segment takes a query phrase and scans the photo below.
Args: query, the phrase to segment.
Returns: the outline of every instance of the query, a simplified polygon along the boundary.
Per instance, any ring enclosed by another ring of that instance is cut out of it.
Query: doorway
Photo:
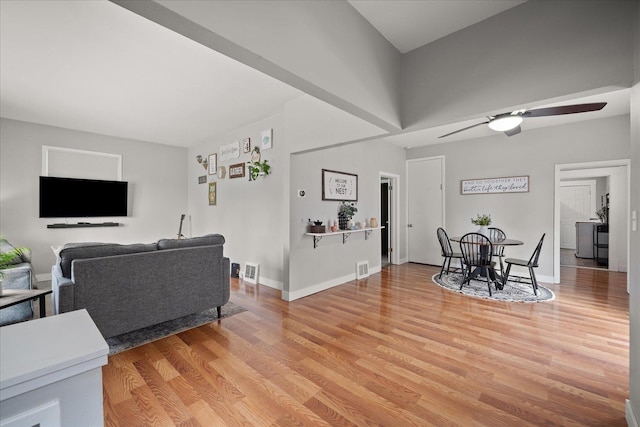
[[[629,233],[630,173],[629,169],[630,161],[626,159],[568,164],[555,165],[554,233],[554,283],[560,283],[560,258],[561,254],[560,245],[560,189],[562,180],[596,179],[600,177],[607,177],[609,184],[608,190],[610,195],[608,221],[608,270],[626,272],[629,264]],[[630,285],[627,278],[627,291]]]
[[[390,260],[389,253],[390,255],[389,236],[389,197],[392,188],[388,178],[382,178],[380,185],[380,225],[384,227],[381,231],[381,267],[385,267],[390,264]]]
[[[400,175],[384,172],[379,172],[380,192],[380,197],[379,204],[380,208],[379,215],[379,227],[385,227],[380,230],[381,242],[380,240],[381,268],[392,264],[400,264],[399,255],[399,235],[398,231],[399,211],[399,185]]]

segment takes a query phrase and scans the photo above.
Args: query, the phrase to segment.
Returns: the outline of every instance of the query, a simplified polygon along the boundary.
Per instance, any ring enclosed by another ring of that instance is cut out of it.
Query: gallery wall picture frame
[[[229,179],[240,178],[245,177],[245,163],[237,163],[239,164],[234,164],[229,166]]]
[[[210,182],[209,185],[208,196],[209,206],[215,206],[217,203],[217,183],[215,182]]]
[[[213,175],[217,174],[217,155],[215,152],[214,154],[210,154],[208,157],[208,173],[209,175]]]
[[[244,153],[249,153],[251,150],[251,139],[249,138],[245,138],[242,140],[243,152]]]
[[[263,150],[270,149],[272,148],[273,140],[272,142],[273,136],[273,129],[268,129],[261,132],[261,149]]]
[[[322,200],[333,201],[358,201],[358,175],[350,173],[335,171],[326,169],[322,169]]]
[[[198,182],[199,184],[203,184],[207,182],[207,176],[205,175],[203,175],[198,177]]]
[[[501,177],[491,178],[461,180],[461,195],[490,194],[521,193],[524,192],[529,192],[529,175],[524,175],[522,176]]]
[[[219,150],[220,156],[220,161],[225,162],[235,158],[240,158],[240,141],[235,141],[231,143],[221,146]]]

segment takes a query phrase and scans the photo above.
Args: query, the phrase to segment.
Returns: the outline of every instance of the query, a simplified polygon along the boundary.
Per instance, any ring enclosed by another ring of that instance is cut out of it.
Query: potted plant
[[[246,163],[249,171],[249,181],[256,181],[258,177],[268,175],[271,167],[268,163],[268,159],[261,162],[261,156],[259,147],[254,147],[254,148],[251,154],[251,161]]]
[[[471,222],[476,225],[480,226],[480,228],[478,232],[484,235],[488,235],[487,231],[488,233],[487,227],[492,224],[490,223],[492,222],[490,214],[477,214],[476,218],[471,218]]]
[[[355,202],[341,202],[338,213],[339,225],[340,230],[347,230],[348,228],[347,223],[352,219],[354,215],[358,210]]]
[[[11,247],[13,248],[4,252],[0,252],[0,295],[2,295],[2,279],[4,276],[4,270],[10,267],[16,263],[16,258],[21,258],[23,253],[26,248],[15,248]],[[0,239],[6,243],[1,235]],[[3,245],[4,248],[4,242]]]

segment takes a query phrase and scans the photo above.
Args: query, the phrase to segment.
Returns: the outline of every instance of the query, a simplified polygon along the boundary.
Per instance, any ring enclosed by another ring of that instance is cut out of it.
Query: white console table
[[[102,366],[107,364],[109,347],[85,309],[6,326],[0,327],[0,404],[2,408],[0,415],[0,425],[7,426],[39,425],[43,427],[74,426],[103,426]]]
[[[342,235],[343,239],[343,245],[347,242],[348,237],[353,233],[365,232],[365,239],[366,241],[374,230],[383,229],[385,226],[370,228],[366,228],[351,230],[340,230],[335,232],[319,233],[314,233],[306,232],[305,235],[314,237],[313,238],[314,249],[317,248],[318,243],[323,237],[327,236],[338,235]]]

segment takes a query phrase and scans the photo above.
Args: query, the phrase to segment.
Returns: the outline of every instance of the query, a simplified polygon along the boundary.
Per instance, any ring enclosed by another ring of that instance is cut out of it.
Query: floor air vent
[[[356,265],[356,279],[360,279],[365,278],[369,276],[369,266],[368,261],[361,261],[363,262],[358,262]]]

